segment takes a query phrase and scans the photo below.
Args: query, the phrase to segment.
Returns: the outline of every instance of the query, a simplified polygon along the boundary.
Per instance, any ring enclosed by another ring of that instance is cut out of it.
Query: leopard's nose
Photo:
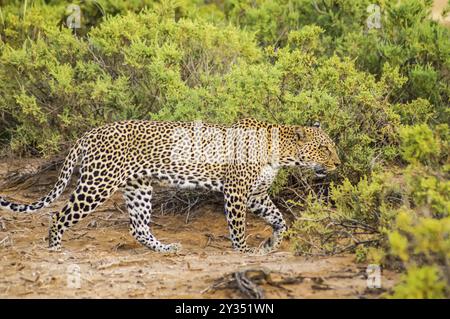
[[[334,164],[336,168],[340,166],[341,164],[341,162],[339,158],[335,158],[334,163]]]

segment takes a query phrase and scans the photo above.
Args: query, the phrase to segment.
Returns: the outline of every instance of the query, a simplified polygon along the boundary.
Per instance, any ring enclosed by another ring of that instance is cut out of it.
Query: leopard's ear
[[[320,122],[318,121],[317,121],[313,123],[313,127],[320,128],[321,126]]]
[[[306,133],[304,128],[302,127],[297,127],[295,131],[297,140],[300,141],[301,141],[305,140],[306,136]]]

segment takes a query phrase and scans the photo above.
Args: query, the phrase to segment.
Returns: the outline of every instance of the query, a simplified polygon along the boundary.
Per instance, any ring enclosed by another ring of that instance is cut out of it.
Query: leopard
[[[70,149],[65,159],[54,187],[42,198],[30,204],[16,203],[0,196],[0,209],[21,213],[31,213],[48,206],[58,198],[69,184],[75,168],[79,165],[79,177],[74,190],[61,210],[52,213],[48,237],[48,248],[53,251],[60,251],[64,232],[90,214],[118,191],[122,192],[129,216],[129,231],[136,241],[155,252],[174,253],[181,251],[181,243],[162,243],[152,234],[151,226],[153,185],[157,182],[174,187],[190,189],[199,188],[222,193],[224,202],[224,214],[227,222],[232,248],[239,252],[250,253],[256,250],[246,244],[246,217],[249,212],[261,218],[272,228],[272,235],[259,246],[259,251],[268,252],[278,249],[287,230],[285,219],[270,197],[269,190],[281,168],[288,167],[305,167],[313,170],[319,179],[336,170],[341,163],[334,143],[318,122],[308,126],[277,124],[246,118],[229,125],[206,123],[199,121],[184,121],[130,120],[109,123],[92,129],[80,137]]]

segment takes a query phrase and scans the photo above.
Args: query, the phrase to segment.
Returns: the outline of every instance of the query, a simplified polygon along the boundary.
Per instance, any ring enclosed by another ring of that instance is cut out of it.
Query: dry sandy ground
[[[162,242],[180,242],[184,249],[176,255],[166,255],[153,252],[138,244],[128,233],[128,220],[126,214],[118,208],[123,204],[121,194],[117,194],[94,213],[65,233],[62,252],[48,252],[47,247],[47,238],[50,214],[62,206],[68,195],[66,191],[59,200],[46,209],[34,214],[22,215],[1,211],[0,216],[0,297],[7,298],[86,298],[240,298],[246,296],[235,287],[220,283],[232,273],[250,269],[262,269],[271,275],[265,280],[256,281],[267,298],[377,298],[382,291],[391,288],[398,275],[385,271],[382,277],[383,289],[366,289],[365,265],[356,265],[350,255],[322,258],[307,258],[293,255],[287,242],[276,252],[263,256],[248,256],[231,251],[226,222],[220,206],[211,204],[192,211],[186,223],[186,214],[167,214],[154,216],[153,231]],[[16,191],[0,192],[15,200],[30,202],[49,190],[49,182],[56,179],[55,172],[51,172],[31,187]],[[248,240],[251,245],[257,245],[270,234],[269,228],[252,216],[248,216]],[[2,162],[0,166],[0,180],[4,177],[5,172],[13,167],[24,167],[23,163]]]
[[[443,11],[447,4],[448,0],[435,0],[433,5],[432,12],[432,18],[443,23],[444,25],[449,26],[450,26],[450,15],[446,14],[443,18],[442,15],[441,15]]]

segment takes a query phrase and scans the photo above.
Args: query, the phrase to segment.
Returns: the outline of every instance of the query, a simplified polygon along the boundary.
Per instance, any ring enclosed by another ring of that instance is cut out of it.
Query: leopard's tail
[[[39,200],[30,204],[25,204],[13,203],[8,201],[4,198],[0,196],[0,209],[6,209],[11,211],[18,212],[27,213],[36,211],[51,204],[55,200],[59,197],[69,183],[71,176],[81,154],[81,140],[79,140],[74,147],[71,148],[68,155],[65,160],[58,179],[55,185],[51,191],[45,196]]]

